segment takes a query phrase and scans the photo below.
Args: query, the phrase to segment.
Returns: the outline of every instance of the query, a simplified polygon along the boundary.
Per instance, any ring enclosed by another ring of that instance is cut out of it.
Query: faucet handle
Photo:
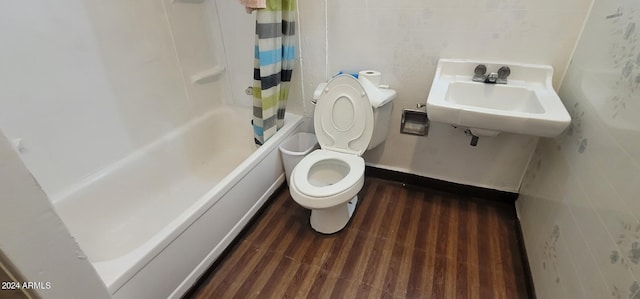
[[[500,67],[497,73],[498,77],[498,79],[496,83],[505,84],[507,83],[507,78],[510,74],[511,72],[509,67],[507,66],[503,66],[501,67]]]
[[[472,81],[480,82],[484,82],[484,81],[486,78],[485,74],[487,70],[487,68],[485,65],[481,64],[480,64],[475,67],[473,76]]]
[[[497,73],[498,73],[498,77],[501,79],[505,79],[509,76],[511,72],[509,67],[507,66],[503,66],[501,67],[500,67]]]
[[[477,76],[481,76],[485,74],[487,70],[487,68],[484,64],[480,64],[476,66],[474,70],[474,74]]]

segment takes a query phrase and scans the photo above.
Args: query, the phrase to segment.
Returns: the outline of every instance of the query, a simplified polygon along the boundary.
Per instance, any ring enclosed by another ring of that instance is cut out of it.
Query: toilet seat
[[[296,166],[291,176],[299,192],[309,197],[321,199],[335,195],[344,191],[354,186],[358,181],[363,179],[365,167],[364,160],[359,156],[335,152],[327,150],[320,149],[314,151],[303,159]],[[340,180],[334,184],[323,186],[314,186],[309,180],[309,173],[312,167],[316,166],[320,162],[328,161],[331,160],[337,160],[345,163],[349,169],[348,173]]]
[[[331,80],[323,90],[317,102],[314,113],[314,127],[317,139],[322,149],[335,151],[360,156],[364,153],[368,146],[373,134],[374,121],[373,110],[367,94],[359,81],[350,75],[339,75]]]

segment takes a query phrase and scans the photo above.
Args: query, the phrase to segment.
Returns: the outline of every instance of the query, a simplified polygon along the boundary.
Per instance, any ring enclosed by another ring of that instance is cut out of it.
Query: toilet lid
[[[373,110],[366,92],[357,80],[350,75],[340,75],[330,80],[322,92],[315,108],[314,117],[315,132],[319,143],[323,149],[331,150],[361,156],[367,148],[373,133]]]

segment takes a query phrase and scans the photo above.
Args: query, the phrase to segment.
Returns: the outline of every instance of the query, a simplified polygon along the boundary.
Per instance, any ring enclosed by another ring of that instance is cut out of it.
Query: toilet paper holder
[[[429,125],[429,121],[426,110],[426,105],[422,104],[417,104],[417,107],[415,109],[407,108],[403,109],[403,112],[401,120],[401,126],[400,131],[402,134],[406,134],[422,136],[426,136],[428,132]]]

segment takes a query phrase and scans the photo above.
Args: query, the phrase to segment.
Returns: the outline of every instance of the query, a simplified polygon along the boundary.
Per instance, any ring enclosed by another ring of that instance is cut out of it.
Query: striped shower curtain
[[[283,126],[286,105],[294,62],[295,50],[295,24],[296,0],[266,0],[266,8],[257,10],[256,21],[256,37],[254,66],[253,101],[253,126],[255,143],[261,145],[272,136]]]

